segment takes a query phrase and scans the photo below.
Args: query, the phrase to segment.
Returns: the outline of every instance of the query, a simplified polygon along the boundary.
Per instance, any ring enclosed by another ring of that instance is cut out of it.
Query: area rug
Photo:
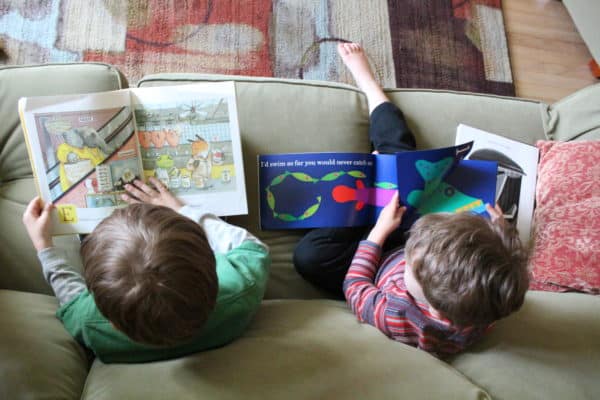
[[[194,0],[0,0],[0,44],[5,52],[0,62],[6,64],[88,61],[109,63],[118,67],[133,85],[146,74],[165,72],[197,72],[325,80],[353,83],[336,53],[337,42],[356,41],[364,46],[378,78],[385,87],[434,88],[514,95],[513,85],[500,0]]]

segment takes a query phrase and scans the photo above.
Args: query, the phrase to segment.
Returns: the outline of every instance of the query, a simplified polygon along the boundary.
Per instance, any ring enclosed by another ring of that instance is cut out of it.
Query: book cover
[[[515,222],[522,241],[526,244],[531,235],[537,176],[537,166],[539,158],[539,150],[534,146],[517,141],[476,128],[462,124],[457,127],[456,143],[461,143],[465,141],[473,141],[474,145],[465,158],[469,160],[479,160],[494,161],[498,163],[497,183],[497,192],[496,201],[502,209],[506,220]]]
[[[420,216],[432,212],[455,212],[468,210],[483,214],[486,202],[494,202],[497,163],[484,161],[474,162],[461,161],[471,148],[471,142],[466,144],[447,148],[388,154],[340,153],[290,153],[258,156],[261,229],[289,229],[373,225],[382,209],[389,202],[395,191],[399,191],[401,203],[408,207],[402,227],[406,229]]]
[[[88,233],[117,207],[123,207],[127,204],[121,200],[125,185],[137,179],[146,180],[151,176],[157,177],[178,197],[191,206],[201,205],[217,215],[247,214],[247,207],[241,148],[233,82],[225,82],[166,87],[126,89],[117,91],[88,94],[23,98],[19,102],[19,111],[38,192],[44,201],[54,203],[53,220],[53,234]]]

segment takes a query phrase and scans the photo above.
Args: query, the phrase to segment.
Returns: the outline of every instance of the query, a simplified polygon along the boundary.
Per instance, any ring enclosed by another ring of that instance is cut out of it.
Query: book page
[[[117,207],[127,205],[119,198],[124,191],[123,185],[143,176],[129,95],[126,90],[119,91],[89,94],[25,98],[20,100],[19,107],[29,152],[39,194],[44,201],[54,203],[53,220],[53,234],[84,233],[91,232],[98,222],[110,214]]]
[[[484,199],[493,199],[495,191],[495,164],[489,165],[494,174],[485,173],[464,175],[464,180],[460,179],[462,172],[459,168],[461,161],[471,149],[472,143],[465,143],[461,145],[443,148],[396,153],[398,181],[398,189],[402,205],[406,206],[407,210],[403,218],[401,229],[408,229],[420,216],[431,213],[444,212],[456,212],[469,211],[482,214],[486,213]],[[472,181],[474,177],[478,177],[476,181]]]
[[[537,165],[540,153],[536,147],[462,124],[457,127],[456,143],[461,143],[467,141],[474,141],[473,148],[467,156],[469,160],[492,160],[498,162],[497,187],[496,201],[504,212],[505,219],[516,222],[522,242],[527,243],[530,237],[533,216],[537,175]]]
[[[373,185],[373,155],[365,153],[289,153],[283,154],[260,155],[258,159],[259,177],[260,213],[261,229],[291,229],[325,227],[360,226],[371,224],[373,220],[373,212],[376,207],[374,193],[376,189]]]
[[[131,89],[132,99],[145,179],[152,175],[162,181],[173,194],[191,206],[200,206],[219,216],[248,214],[241,146],[235,94],[234,82],[211,83],[168,86]]]

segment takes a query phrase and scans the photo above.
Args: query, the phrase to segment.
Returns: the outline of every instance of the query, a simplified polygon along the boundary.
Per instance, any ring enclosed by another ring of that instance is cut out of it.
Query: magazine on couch
[[[370,225],[374,224],[383,207],[389,202],[395,192],[399,192],[401,204],[408,208],[403,218],[402,228],[408,228],[421,215],[436,212],[458,212],[468,210],[486,216],[485,203],[494,204],[496,188],[497,163],[492,161],[463,160],[473,146],[472,141],[459,145],[445,148],[388,154],[342,153],[297,153],[260,155],[258,159],[259,175],[260,219],[261,229],[289,229]]]
[[[537,166],[539,158],[539,150],[534,146],[517,141],[476,128],[462,124],[457,127],[456,138],[456,143],[462,143],[466,141],[473,141],[474,145],[465,158],[471,160],[489,160],[498,162],[497,187],[497,194],[496,201],[502,209],[506,220],[516,223],[521,239],[525,244],[529,240],[531,233],[534,208],[535,194],[537,175]]]
[[[189,205],[199,205],[220,216],[247,214],[247,204],[234,82],[223,82],[158,87],[125,89],[117,91],[72,95],[20,98],[19,112],[38,191],[44,202],[52,202],[55,206],[53,213],[53,234],[88,233],[117,207],[127,206],[120,197],[124,192],[124,185],[137,179],[146,180],[153,175],[166,185],[170,191]]]

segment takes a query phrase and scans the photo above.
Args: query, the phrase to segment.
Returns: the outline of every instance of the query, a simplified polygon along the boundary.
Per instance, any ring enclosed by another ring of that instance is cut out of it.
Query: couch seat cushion
[[[89,366],[88,356],[84,349],[69,335],[55,315],[57,304],[56,297],[5,290],[0,290],[0,383],[0,399],[79,399],[85,382]]]
[[[343,302],[327,300],[270,300],[264,302],[254,322],[244,336],[223,348],[169,361],[134,365],[128,364],[104,364],[95,360],[82,398],[87,399],[187,399],[370,399],[487,399],[487,394],[446,364],[426,353],[390,340],[373,327],[359,324]]]
[[[466,352],[455,357],[451,364],[491,394],[494,399],[595,399],[600,391],[599,373],[600,369],[600,298],[584,294],[529,291],[522,310],[499,322],[485,339]]]

